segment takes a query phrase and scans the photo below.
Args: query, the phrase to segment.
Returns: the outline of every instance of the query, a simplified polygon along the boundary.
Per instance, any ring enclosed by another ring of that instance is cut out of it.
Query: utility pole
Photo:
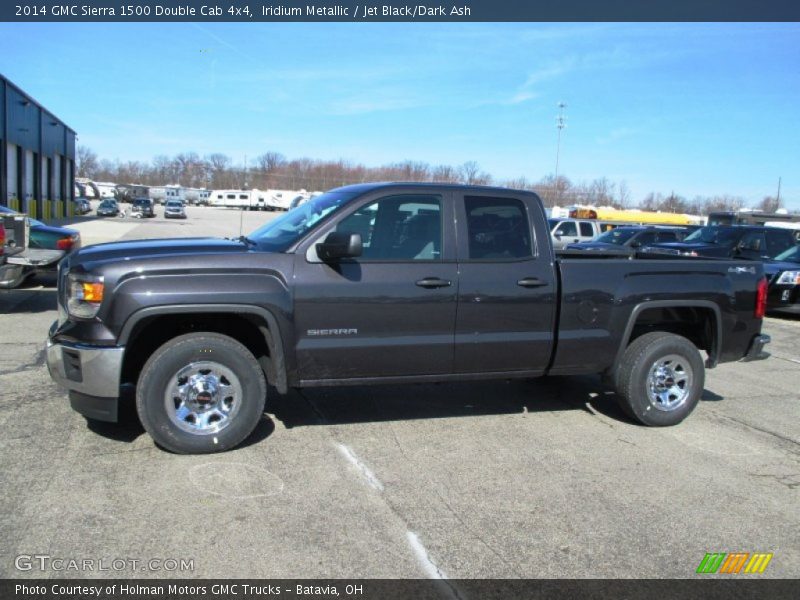
[[[777,193],[776,202],[777,206],[780,207],[780,201],[781,183],[781,179],[783,179],[779,176]]]
[[[558,178],[561,137],[562,131],[566,125],[565,124],[564,109],[568,106],[563,102],[558,103],[559,114],[556,120],[557,124],[558,133],[557,150],[555,170],[556,199],[558,199],[560,192],[560,188]]]

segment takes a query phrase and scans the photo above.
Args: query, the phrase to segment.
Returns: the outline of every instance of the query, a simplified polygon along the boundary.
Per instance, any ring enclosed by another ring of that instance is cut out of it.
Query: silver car
[[[164,213],[164,218],[179,218],[183,219],[187,218],[184,206],[182,202],[177,200],[171,200],[166,202]]]

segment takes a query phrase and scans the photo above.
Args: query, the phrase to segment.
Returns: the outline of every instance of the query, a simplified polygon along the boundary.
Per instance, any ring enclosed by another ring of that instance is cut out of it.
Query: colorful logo
[[[740,552],[736,553],[706,553],[695,572],[702,574],[712,574],[716,573],[729,574],[759,574],[764,572],[767,566],[773,557],[773,553],[755,553]]]

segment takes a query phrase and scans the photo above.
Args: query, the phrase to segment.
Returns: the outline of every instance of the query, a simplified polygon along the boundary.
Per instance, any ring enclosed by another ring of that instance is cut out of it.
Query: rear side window
[[[524,204],[518,199],[465,196],[465,202],[470,259],[514,260],[532,257],[532,245],[531,232]]]
[[[581,237],[594,237],[594,230],[591,223],[581,222],[580,227]]]

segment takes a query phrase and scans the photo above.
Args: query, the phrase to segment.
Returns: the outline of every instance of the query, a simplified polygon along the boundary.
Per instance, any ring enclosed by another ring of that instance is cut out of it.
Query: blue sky
[[[412,23],[82,24],[0,24],[0,30],[0,71],[75,129],[81,145],[89,146],[102,158],[146,161],[159,154],[224,152],[238,163],[269,150],[291,157],[343,158],[373,166],[407,159],[456,165],[473,159],[499,180],[523,176],[535,181],[555,170],[557,102],[568,104],[559,171],[576,183],[600,177],[627,182],[635,202],[651,191],[684,196],[730,194],[755,202],[776,191],[779,176],[786,205],[800,210],[800,24],[577,24],[491,23],[459,24]]]

